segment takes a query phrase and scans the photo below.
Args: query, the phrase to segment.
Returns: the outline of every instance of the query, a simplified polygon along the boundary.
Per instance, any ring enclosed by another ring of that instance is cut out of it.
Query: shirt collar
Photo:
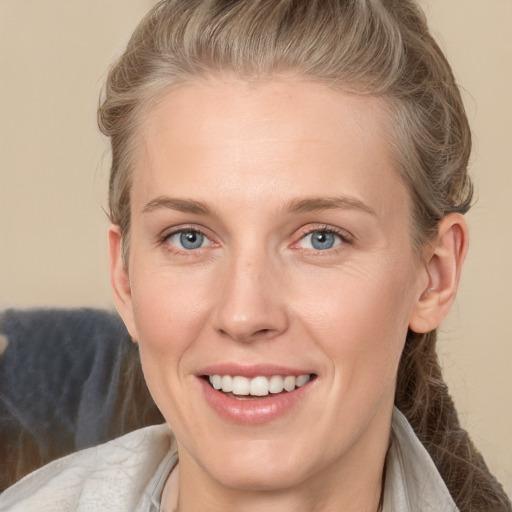
[[[395,407],[393,412],[392,427],[392,439],[386,464],[386,475],[385,479],[383,512],[408,512],[412,511],[423,512],[459,512],[445,484],[429,454],[417,437],[404,415]]]

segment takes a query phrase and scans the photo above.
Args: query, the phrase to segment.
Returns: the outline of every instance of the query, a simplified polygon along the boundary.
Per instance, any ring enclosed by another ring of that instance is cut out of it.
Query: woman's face
[[[141,129],[131,200],[132,204],[131,242],[127,280],[118,279],[118,307],[140,347],[143,368],[151,393],[179,440],[181,472],[231,488],[274,489],[328,481],[331,476],[365,471],[386,452],[398,363],[412,314],[426,282],[425,271],[410,247],[410,203],[391,154],[384,100],[346,95],[319,84],[286,80],[257,83],[213,81],[192,83],[171,91],[150,110]],[[111,235],[113,261],[118,261],[118,237]]]

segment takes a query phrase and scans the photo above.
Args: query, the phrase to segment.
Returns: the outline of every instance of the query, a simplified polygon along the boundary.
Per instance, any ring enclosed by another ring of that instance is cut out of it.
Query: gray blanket
[[[146,388],[139,365],[137,346],[132,343],[122,322],[116,314],[94,309],[63,310],[59,309],[37,309],[33,310],[7,310],[0,315],[0,333],[4,350],[0,357],[0,491],[13,483],[22,476],[49,461],[77,450],[99,444],[137,428],[163,421]]]

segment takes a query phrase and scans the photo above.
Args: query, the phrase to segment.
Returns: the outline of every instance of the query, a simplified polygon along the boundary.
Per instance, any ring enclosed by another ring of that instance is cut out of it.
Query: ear
[[[460,278],[462,266],[468,249],[468,228],[464,217],[456,212],[444,217],[439,224],[436,238],[426,249],[423,278],[423,282],[411,316],[409,326],[412,331],[419,333],[425,333],[433,330],[439,326],[450,310],[454,302]]]
[[[119,226],[111,224],[108,233],[109,251],[110,279],[113,297],[116,308],[123,320],[133,340],[137,340],[137,335],[135,327],[129,275],[122,254],[122,238]]]

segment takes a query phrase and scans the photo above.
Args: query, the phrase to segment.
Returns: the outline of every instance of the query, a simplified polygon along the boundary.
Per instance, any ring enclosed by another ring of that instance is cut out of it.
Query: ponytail
[[[512,506],[501,485],[489,471],[482,457],[473,444],[468,434],[460,425],[456,410],[443,377],[436,351],[436,330],[425,334],[419,334],[409,331],[399,367],[395,404],[408,420],[416,434],[432,458],[460,512],[512,512]]]

